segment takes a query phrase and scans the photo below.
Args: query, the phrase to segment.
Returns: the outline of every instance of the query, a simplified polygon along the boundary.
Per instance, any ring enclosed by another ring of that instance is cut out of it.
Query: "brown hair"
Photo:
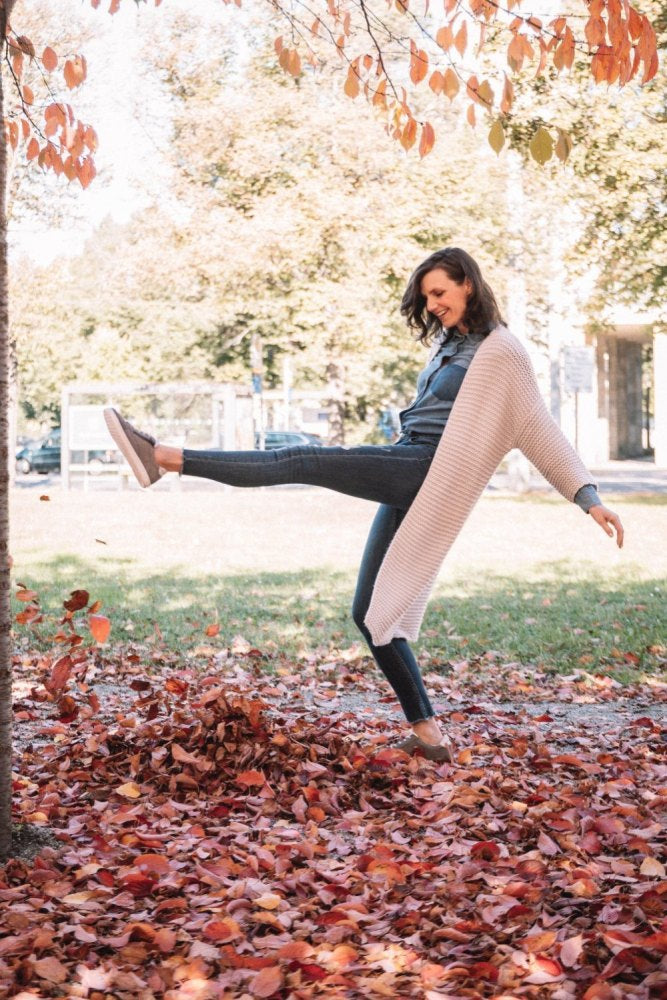
[[[426,309],[426,300],[421,291],[421,283],[426,274],[436,269],[442,269],[454,281],[461,286],[467,278],[472,288],[462,321],[471,331],[487,333],[496,326],[504,321],[492,290],[484,280],[478,264],[466,251],[455,247],[447,247],[432,254],[417,267],[410,278],[401,302],[401,312],[406,318],[409,327],[418,331],[417,339],[426,344],[441,330],[441,321]]]

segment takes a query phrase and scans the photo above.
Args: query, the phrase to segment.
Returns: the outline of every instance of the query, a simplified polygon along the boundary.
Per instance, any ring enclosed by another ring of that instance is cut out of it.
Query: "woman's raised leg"
[[[181,472],[185,475],[206,478],[237,487],[252,487],[293,484],[306,484],[328,488],[338,492],[407,510],[425,477],[434,453],[435,445],[410,443],[381,446],[337,447],[302,446],[263,451],[183,450],[162,445],[124,420],[118,412],[109,408],[105,414],[112,437],[130,465],[142,486],[152,485],[166,471]]]

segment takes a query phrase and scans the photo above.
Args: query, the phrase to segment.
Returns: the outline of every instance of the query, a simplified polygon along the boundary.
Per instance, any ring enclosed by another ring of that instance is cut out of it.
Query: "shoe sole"
[[[145,467],[139,458],[130,441],[123,427],[119,414],[112,408],[104,408],[104,417],[107,427],[111,436],[126,460],[139,483],[142,488],[150,487],[151,482]]]

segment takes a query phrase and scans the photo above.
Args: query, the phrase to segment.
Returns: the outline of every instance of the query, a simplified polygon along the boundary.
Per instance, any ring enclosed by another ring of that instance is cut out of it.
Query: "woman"
[[[397,746],[409,753],[417,751],[432,760],[451,760],[451,746],[437,722],[408,639],[416,638],[426,601],[442,559],[501,458],[512,447],[520,447],[565,497],[575,502],[622,546],[623,530],[618,516],[603,506],[585,468],[544,408],[525,349],[504,327],[496,300],[474,259],[460,248],[447,248],[430,255],[412,274],[401,304],[402,313],[423,343],[434,342],[428,362],[418,379],[416,399],[400,414],[401,434],[395,445],[327,448],[304,446],[264,452],[195,451],[162,445],[124,420],[114,408],[104,411],[110,433],[144,488],[169,471],[202,477],[241,487],[296,483],[316,485],[380,503],[363,555],[352,614],[379,666],[396,693],[413,733]]]

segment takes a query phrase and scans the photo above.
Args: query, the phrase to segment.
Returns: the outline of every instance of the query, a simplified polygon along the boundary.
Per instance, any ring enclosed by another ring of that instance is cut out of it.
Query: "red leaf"
[[[89,593],[85,590],[73,590],[68,600],[64,602],[65,609],[71,612],[77,611],[83,608],[88,604],[89,598]]]
[[[220,624],[212,624],[207,626],[205,630],[205,634],[210,637],[213,637],[218,635],[220,631]]]
[[[71,675],[73,665],[70,655],[65,655],[57,660],[53,667],[51,674],[45,685],[49,691],[56,692],[64,688]]]
[[[89,625],[91,633],[97,642],[101,644],[106,642],[110,634],[111,624],[107,617],[99,615],[91,614],[89,617]]]
[[[156,885],[155,879],[149,878],[137,872],[130,872],[122,877],[120,881],[123,886],[137,899],[149,896],[153,891]]]
[[[470,852],[473,857],[488,861],[496,861],[500,856],[500,849],[495,842],[485,841],[473,845]]]

